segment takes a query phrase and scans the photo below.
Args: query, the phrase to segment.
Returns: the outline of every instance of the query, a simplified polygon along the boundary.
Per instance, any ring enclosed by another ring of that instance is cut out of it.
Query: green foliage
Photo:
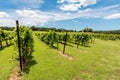
[[[120,67],[120,57],[118,56],[120,52],[120,45],[117,43],[120,43],[120,41],[107,41],[96,39],[96,43],[89,48],[84,47],[80,46],[79,47],[78,49],[75,49],[76,45],[73,44],[73,47],[67,46],[66,51],[68,54],[73,56],[73,60],[69,60],[60,55],[59,55],[57,51],[52,50],[35,36],[34,35],[35,42],[34,47],[35,45],[35,50],[33,55],[35,60],[35,61],[39,62],[37,64],[30,68],[29,74],[23,74],[24,76],[24,80],[109,80],[111,79],[116,80],[120,80],[120,75],[119,71]],[[60,51],[61,50],[63,49],[63,44],[59,44]],[[62,34],[61,32],[60,34]],[[33,64],[32,62],[31,64]]]
[[[68,54],[73,56],[73,60],[71,61],[66,58],[62,57],[64,56],[59,55],[57,51],[52,50],[42,42],[35,36],[33,36],[35,41],[34,46],[35,50],[32,55],[34,56],[34,60],[38,63],[37,64],[29,68],[29,74],[27,74],[23,73],[23,79],[26,80],[67,80],[80,80],[78,79],[87,80],[109,80],[111,79],[116,80],[120,80],[120,72],[119,74],[120,66],[120,59],[119,55],[120,51],[120,45],[117,43],[120,43],[120,41],[119,40],[111,41],[110,40],[108,41],[97,39],[96,38],[96,42],[92,47],[88,48],[80,46],[78,49],[75,49],[76,45],[72,43],[73,47],[67,46],[66,51]],[[0,50],[0,74],[0,79],[3,80],[8,80],[10,75],[12,72],[12,71],[18,62],[11,60],[11,58],[14,54],[13,45],[2,50]],[[69,33],[71,41],[72,42],[76,38],[72,38],[73,34],[71,34]],[[77,34],[76,32],[76,34],[73,35],[79,35],[76,37],[81,40],[81,36],[78,36],[83,34]],[[59,47],[61,51],[63,47],[63,44],[60,44]],[[55,33],[60,36],[65,35],[61,33],[59,33],[61,34]],[[29,63],[32,65],[36,63],[34,62]],[[39,37],[40,39],[41,34],[35,34],[40,36]],[[90,34],[85,34],[90,36],[92,35]],[[46,34],[45,32],[44,34]],[[61,38],[62,40],[62,37]]]
[[[54,44],[57,43],[57,44],[60,43],[64,43],[64,41],[71,43],[77,44],[79,47],[79,45],[84,46],[88,46],[91,41],[92,43],[92,35],[89,33],[82,33],[78,34],[74,33],[69,34],[67,33],[68,34],[64,33],[58,33],[54,31],[49,31],[49,32],[38,34],[37,35],[40,40],[41,38],[41,41],[45,42],[47,44],[51,47],[54,47]]]
[[[8,46],[10,44],[12,43],[8,43],[8,39],[9,40],[11,41],[13,38],[13,33],[12,32],[8,32],[6,31],[0,30],[0,47],[2,48],[3,47],[2,42],[5,41],[6,42],[6,46]]]
[[[57,35],[55,31],[50,30],[48,33],[44,33],[40,35],[42,36],[39,38],[51,47],[55,46],[54,45],[57,41]]]
[[[97,34],[93,34],[93,37],[104,40],[120,40],[120,35],[118,34],[105,34],[95,33]]]
[[[29,60],[29,57],[32,56],[33,48],[34,47],[33,43],[34,43],[33,39],[32,32],[29,28],[24,26],[20,26],[19,30],[20,36],[20,42],[22,55],[23,59],[23,63],[26,63],[27,60]],[[16,34],[14,41],[15,39],[15,47],[18,47],[17,36]],[[16,29],[15,28],[15,30],[16,30]]]
[[[93,29],[89,28],[84,28],[83,32],[93,32]]]
[[[77,43],[77,49],[79,45],[84,46],[88,46],[91,41],[92,41],[92,37],[90,33],[78,33],[80,34],[75,34],[71,35],[73,36],[73,41],[76,45]]]

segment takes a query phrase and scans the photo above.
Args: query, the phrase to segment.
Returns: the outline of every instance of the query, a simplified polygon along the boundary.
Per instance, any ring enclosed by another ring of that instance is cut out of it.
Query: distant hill
[[[111,30],[109,31],[92,31],[95,33],[101,33],[114,34],[120,34],[120,30]]]

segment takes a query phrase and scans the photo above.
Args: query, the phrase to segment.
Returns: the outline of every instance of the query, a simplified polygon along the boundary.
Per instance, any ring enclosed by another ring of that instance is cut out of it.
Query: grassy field
[[[14,47],[12,46],[8,46],[10,47],[6,47],[2,49],[0,49],[0,80],[8,80],[10,75],[11,74],[13,69],[17,63],[17,61],[13,58],[15,51],[14,52]]]
[[[69,46],[69,44],[66,48],[66,53],[71,55],[73,56],[73,60],[68,60],[70,59],[65,58],[59,54],[58,53],[58,52],[54,50],[49,48],[47,45],[42,42],[35,36],[34,37],[34,42],[35,40],[34,46],[33,59],[29,65],[29,67],[23,75],[24,76],[24,80],[120,80],[120,41],[105,41],[96,39],[96,41],[92,44],[90,44],[90,47],[83,47],[79,46],[78,50],[76,47],[76,45]],[[14,53],[13,46],[11,46],[1,50],[0,51],[0,80],[8,80],[9,74],[10,76],[11,71],[15,66],[16,65],[16,61],[11,60]],[[63,46],[64,45],[60,44],[60,48],[62,51]]]
[[[58,52],[51,49],[34,36],[35,42],[34,47],[35,45],[35,50],[33,54],[34,58],[35,61],[32,64],[28,73],[24,75],[24,79],[27,80],[119,80],[120,78],[120,55],[119,57],[120,51],[120,41],[109,41],[97,40],[93,43],[95,44],[91,44],[91,47],[79,47],[79,49],[76,49],[75,45],[72,46],[74,47],[68,46],[67,45],[66,52],[67,53],[73,56],[74,59],[73,60],[69,60],[65,58],[58,54]],[[60,45],[60,49],[62,50],[63,45]]]

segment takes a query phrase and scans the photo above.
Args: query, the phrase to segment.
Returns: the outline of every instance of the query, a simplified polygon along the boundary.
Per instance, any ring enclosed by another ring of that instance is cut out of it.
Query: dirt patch
[[[54,50],[56,51],[62,56],[70,60],[73,60],[73,57],[70,55],[66,53],[63,54],[63,52],[59,50],[55,49]]]
[[[120,74],[120,69],[115,69],[115,72],[118,74]]]
[[[19,70],[19,65],[17,64],[15,68],[12,70],[12,74],[10,75],[9,80],[23,80],[22,72],[21,74]]]

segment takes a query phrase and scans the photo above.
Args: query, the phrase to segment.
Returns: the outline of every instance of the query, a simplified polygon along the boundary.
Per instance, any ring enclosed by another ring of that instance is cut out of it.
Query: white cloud
[[[0,19],[0,26],[9,26],[10,27],[15,26],[15,21],[11,19]]]
[[[97,3],[97,0],[80,0],[80,4],[85,7],[89,5],[92,5]]]
[[[116,19],[120,18],[120,13],[115,13],[104,17],[104,19]]]
[[[58,0],[57,3],[65,3],[63,2],[73,3],[80,2],[80,0]]]
[[[63,3],[59,8],[60,9],[64,11],[78,11],[79,9],[79,7],[80,9],[82,5],[84,7],[98,3],[97,2],[97,0],[58,0],[59,3]],[[67,3],[64,3],[65,1]]]
[[[80,2],[80,0],[65,0],[70,3],[75,3]]]
[[[14,20],[12,20],[10,15],[9,15],[5,12],[0,12],[0,26],[13,26],[15,24]]]
[[[80,6],[78,5],[80,4],[66,4],[68,5],[64,5],[60,6],[60,9],[64,11],[78,11]]]
[[[93,9],[89,8],[84,10],[79,10],[76,12],[47,12],[38,10],[26,9],[21,9],[17,10],[13,11],[15,10],[8,12],[0,12],[0,27],[1,25],[8,26],[15,26],[15,20],[19,20],[21,25],[30,26],[34,25],[39,26],[43,26],[48,23],[51,22],[63,20],[68,20],[78,18],[95,18],[110,19],[120,18],[120,13],[119,8],[120,4],[119,6],[117,5],[113,5],[111,6],[104,7],[97,9]],[[75,22],[77,21],[72,21]]]
[[[58,0],[57,3],[61,3],[65,2],[65,0]]]
[[[37,24],[42,25],[46,23],[50,20],[51,16],[44,14],[37,10],[16,10],[17,16],[18,14],[19,20],[20,20],[22,24],[27,25],[39,25]]]
[[[9,16],[8,14],[4,12],[0,12],[0,18],[10,17]]]
[[[104,9],[114,9],[118,7],[120,7],[120,4],[115,4],[117,5],[113,5],[102,8]]]

